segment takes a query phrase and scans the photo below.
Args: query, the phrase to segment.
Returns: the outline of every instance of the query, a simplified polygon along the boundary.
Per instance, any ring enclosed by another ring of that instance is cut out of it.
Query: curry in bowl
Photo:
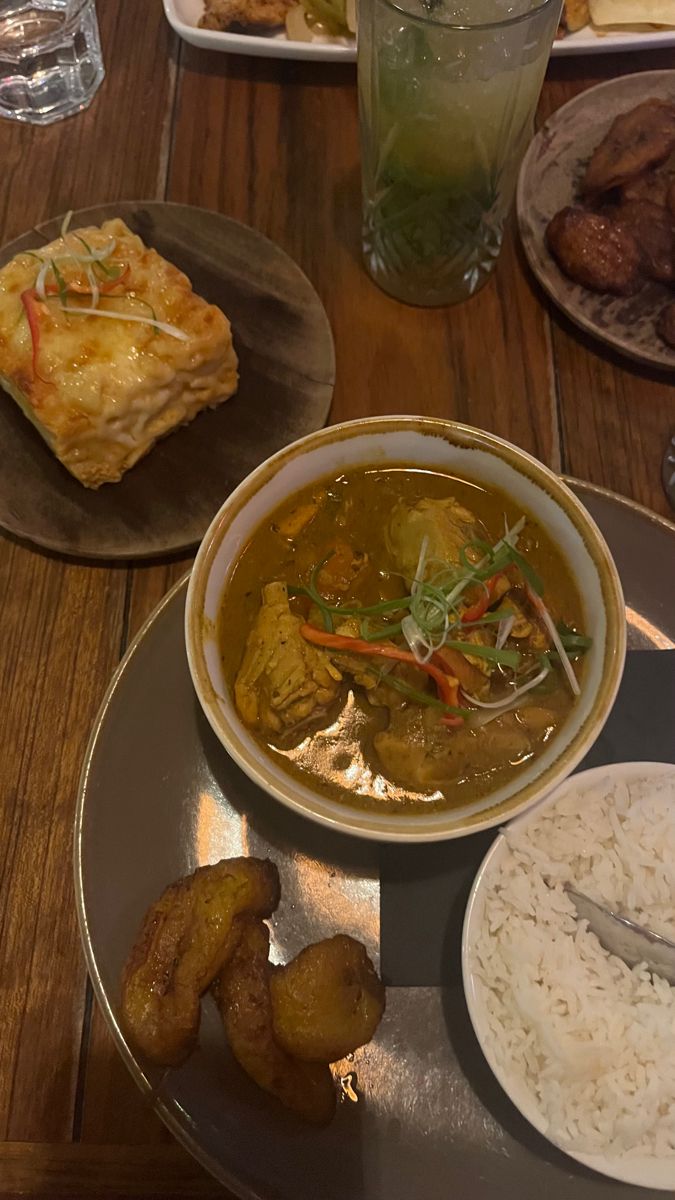
[[[387,464],[348,468],[290,496],[255,530],[240,553],[220,605],[218,635],[224,675],[242,721],[281,769],[329,799],[371,810],[406,811],[447,810],[480,800],[512,781],[541,753],[571,712],[583,681],[584,655],[591,642],[585,633],[583,602],[564,557],[536,518],[499,490],[440,471]]]

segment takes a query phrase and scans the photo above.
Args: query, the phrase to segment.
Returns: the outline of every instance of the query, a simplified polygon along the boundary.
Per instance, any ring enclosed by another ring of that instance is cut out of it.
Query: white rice
[[[675,1156],[675,989],[640,966],[632,970],[601,947],[596,937],[576,918],[574,906],[562,889],[565,882],[575,883],[581,891],[675,940],[675,772],[657,778],[632,780],[628,786],[605,777],[581,795],[574,787],[553,807],[528,824],[508,831],[505,859],[486,881],[483,921],[471,963],[480,1002],[487,1012],[489,1049],[501,1067],[535,1102],[550,1136],[563,1147],[585,1154]]]

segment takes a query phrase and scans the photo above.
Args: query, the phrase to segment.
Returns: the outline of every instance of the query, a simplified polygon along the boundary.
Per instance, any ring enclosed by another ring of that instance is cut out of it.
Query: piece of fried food
[[[610,213],[614,225],[628,231],[634,238],[641,253],[644,273],[651,278],[666,284],[672,284],[675,279],[675,224],[667,209],[644,199],[642,200],[627,200]]]
[[[147,913],[123,973],[121,1005],[122,1024],[134,1044],[150,1061],[163,1066],[177,1066],[187,1058],[196,1045],[200,1015],[200,1000],[235,949],[242,932],[238,918],[247,915],[266,918],[278,906],[280,891],[277,867],[269,861],[244,856],[203,867],[168,887]]]
[[[675,172],[667,168],[646,171],[630,180],[621,187],[620,192],[621,201],[645,200],[666,209],[670,208],[670,195],[671,189],[675,200]]]
[[[575,32],[589,24],[590,20],[590,12],[588,0],[565,0],[563,11],[563,23],[566,30],[569,33]]]
[[[671,303],[663,309],[658,319],[656,326],[657,333],[670,347],[675,348],[675,303]]]
[[[269,931],[260,921],[243,921],[241,939],[230,960],[215,982],[213,990],[232,1052],[241,1066],[257,1085],[280,1100],[283,1105],[308,1122],[321,1125],[328,1123],[334,1115],[336,1104],[336,1089],[327,1063],[301,1062],[288,1054],[277,1044],[273,1030],[270,988]]]
[[[0,387],[10,394],[64,467],[87,489],[118,482],[160,439],[193,420],[202,410],[219,405],[237,391],[238,365],[229,322],[220,309],[198,296],[184,273],[143,242],[121,219],[67,233],[47,244],[19,253],[0,270]],[[85,261],[100,254],[100,262]]]
[[[652,97],[633,109],[618,116],[592,155],[582,182],[581,191],[586,196],[598,195],[612,188],[619,187],[635,176],[664,162],[675,148],[675,105]]]
[[[551,252],[562,271],[577,283],[601,293],[608,292],[618,295],[630,295],[636,293],[643,284],[640,250],[632,234],[626,229],[619,227],[607,216],[568,206],[554,216],[546,229],[546,241]]]
[[[234,26],[253,26],[271,28],[283,25],[288,12],[298,0],[205,0],[205,11],[199,23],[202,28],[221,31],[226,31]]]
[[[371,1040],[384,1012],[385,990],[362,944],[347,935],[339,935],[305,947],[289,964],[273,970],[270,983],[275,1038],[280,1046],[295,1057],[311,1062],[335,1062]]]

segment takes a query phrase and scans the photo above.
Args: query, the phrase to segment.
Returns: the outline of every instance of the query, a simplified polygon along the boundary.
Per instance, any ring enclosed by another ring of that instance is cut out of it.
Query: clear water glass
[[[513,198],[519,165],[533,133],[535,111],[561,9],[561,0],[359,0],[358,63],[364,217],[363,250],[367,270],[378,285],[401,301],[421,305],[441,305],[465,300],[486,282],[500,254],[505,219]]]
[[[95,0],[0,0],[0,117],[41,125],[46,125],[87,108],[103,80],[104,75]]]

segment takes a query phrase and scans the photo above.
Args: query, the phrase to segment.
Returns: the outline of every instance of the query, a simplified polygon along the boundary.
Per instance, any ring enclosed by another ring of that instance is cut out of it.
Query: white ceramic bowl
[[[485,857],[476,876],[466,908],[462,940],[462,968],[464,989],[471,1022],[482,1051],[497,1080],[512,1102],[536,1130],[572,1158],[600,1173],[627,1183],[655,1189],[675,1190],[675,1158],[664,1158],[574,1153],[557,1142],[536,1104],[535,1099],[519,1078],[497,1060],[490,1041],[487,1011],[474,977],[472,949],[475,945],[482,925],[485,893],[500,866],[506,852],[506,839],[502,833],[496,838]],[[675,766],[662,763],[636,762],[597,767],[575,775],[543,800],[536,808],[513,823],[517,828],[539,818],[542,811],[553,806],[570,793],[578,795],[580,805],[586,792],[594,788],[601,779],[608,778],[614,783],[646,779],[675,778]]]
[[[198,551],[188,590],[186,609],[186,643],[191,676],[204,713],[228,753],[257,784],[287,806],[329,827],[363,837],[402,842],[433,841],[456,837],[501,823],[534,804],[571,772],[599,735],[612,706],[624,668],[626,637],[623,597],[616,569],[603,538],[587,511],[557,476],[528,454],[493,435],[451,422],[421,417],[381,417],[329,427],[296,442],[262,464],[229,496],[213,521]],[[389,463],[441,469],[503,490],[543,525],[564,553],[584,603],[584,629],[594,640],[585,665],[582,693],[566,721],[541,754],[514,779],[480,801],[442,812],[405,814],[366,811],[325,798],[279,768],[240,720],[223,676],[216,636],[218,610],[231,573],[245,543],[265,518],[290,494],[330,475],[357,466]]]

